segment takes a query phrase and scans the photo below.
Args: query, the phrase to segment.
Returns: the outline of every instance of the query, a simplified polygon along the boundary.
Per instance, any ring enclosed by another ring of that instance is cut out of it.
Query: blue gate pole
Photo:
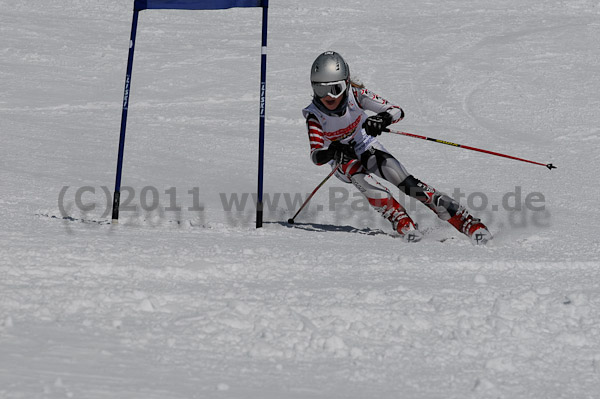
[[[132,26],[130,39],[128,60],[124,91],[121,123],[118,158],[115,187],[112,212],[112,222],[117,224],[119,215],[120,197],[121,180],[124,152],[126,126],[128,111],[130,89],[136,36],[139,10],[134,8],[132,23]]]
[[[267,50],[267,31],[268,9],[268,0],[263,0],[262,36],[261,55],[261,73],[260,96],[259,140],[258,169],[258,183],[257,202],[256,207],[257,211],[256,218],[256,228],[261,228],[263,223],[263,184],[264,162],[264,146],[265,124],[266,89],[266,72]]]

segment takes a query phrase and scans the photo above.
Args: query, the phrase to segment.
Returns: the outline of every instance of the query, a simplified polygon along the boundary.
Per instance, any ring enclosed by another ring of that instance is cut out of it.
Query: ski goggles
[[[324,97],[329,96],[336,99],[342,95],[346,91],[347,85],[345,79],[340,81],[323,83],[313,82],[312,87],[315,94],[320,98]]]

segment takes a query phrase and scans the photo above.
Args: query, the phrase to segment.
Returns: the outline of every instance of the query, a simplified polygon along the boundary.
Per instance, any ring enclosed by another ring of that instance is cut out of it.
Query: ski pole
[[[314,195],[326,182],[335,172],[337,168],[337,164],[335,164],[331,171],[312,192],[307,198],[292,218],[288,219],[288,223],[290,224],[294,224],[294,220]]]
[[[507,158],[530,163],[547,167],[550,171],[551,169],[558,168],[551,163],[546,164],[529,160],[508,155],[487,150],[477,148],[465,145],[458,144],[451,142],[428,137],[405,132],[396,131],[385,129],[384,131],[394,134],[402,135],[415,138],[431,141],[448,145],[460,148],[471,150],[493,155]]]

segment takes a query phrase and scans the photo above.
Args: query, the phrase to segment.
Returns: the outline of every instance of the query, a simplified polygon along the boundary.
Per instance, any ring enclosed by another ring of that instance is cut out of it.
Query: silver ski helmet
[[[334,98],[338,98],[348,90],[350,79],[350,74],[349,67],[341,55],[333,51],[326,51],[318,56],[312,64],[310,78],[314,94],[318,99],[329,95]]]

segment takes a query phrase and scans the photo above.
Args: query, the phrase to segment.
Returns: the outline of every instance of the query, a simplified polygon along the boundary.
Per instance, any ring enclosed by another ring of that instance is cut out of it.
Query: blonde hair
[[[356,79],[357,80],[351,79],[350,82],[351,86],[355,88],[362,89],[366,88],[365,87],[365,86],[360,80]]]

